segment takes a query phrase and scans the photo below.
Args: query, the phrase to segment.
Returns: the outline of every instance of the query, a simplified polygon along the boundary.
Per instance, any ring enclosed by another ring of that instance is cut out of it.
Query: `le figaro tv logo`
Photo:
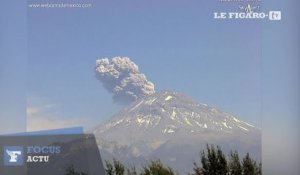
[[[4,149],[3,153],[4,161],[4,165],[7,166],[22,166],[24,163],[24,150],[22,146],[5,146]]]
[[[247,20],[252,19],[267,19],[271,21],[279,21],[282,19],[282,15],[281,11],[275,11],[263,12],[258,10],[260,10],[260,6],[256,6],[248,4],[249,5],[241,5],[238,7],[239,11],[225,12],[214,12],[213,14],[213,18],[216,19],[220,20],[229,19],[233,20],[236,19],[244,20],[247,19]]]

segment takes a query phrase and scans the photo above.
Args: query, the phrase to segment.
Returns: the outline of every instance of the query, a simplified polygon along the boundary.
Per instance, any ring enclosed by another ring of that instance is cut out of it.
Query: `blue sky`
[[[102,86],[94,76],[95,60],[102,57],[126,56],[131,58],[140,68],[143,73],[156,85],[157,90],[170,89],[188,94],[200,102],[215,106],[227,112],[231,113],[252,124],[261,127],[261,45],[262,22],[245,21],[233,22],[225,22],[212,19],[212,12],[220,10],[219,3],[208,3],[204,1],[191,1],[187,3],[176,1],[160,3],[156,2],[109,2],[99,1],[93,3],[93,8],[83,9],[28,9],[28,88],[29,105],[41,104],[40,99],[45,103],[54,105],[52,109],[60,116],[64,118],[83,118],[98,123],[111,117],[121,107],[112,103],[111,96]]]
[[[263,28],[263,55],[262,87],[263,87],[262,95],[263,133],[263,162],[266,162],[264,168],[269,174],[300,174],[300,165],[299,137],[300,129],[299,125],[300,121],[299,115],[300,113],[300,95],[299,91],[300,87],[300,61],[299,56],[300,32],[300,21],[296,18],[299,13],[298,9],[300,1],[291,0],[289,1],[273,1],[264,4],[268,9],[277,9],[282,10],[283,19],[279,24],[273,23],[264,23]]]
[[[157,90],[170,89],[188,94],[200,102],[207,103],[234,114],[248,122],[263,128],[263,158],[264,168],[271,174],[299,174],[299,151],[294,151],[299,149],[299,88],[299,23],[297,19],[299,2],[295,0],[283,1],[264,1],[263,10],[282,10],[283,18],[282,22],[236,21],[217,21],[212,19],[212,12],[227,9],[236,9],[237,6],[221,5],[215,1],[154,1],[150,2],[140,1],[98,1],[93,3],[94,7],[87,9],[26,9],[26,3],[19,3],[3,0],[0,7],[0,105],[1,133],[24,131],[26,123],[26,112],[32,115],[34,120],[52,122],[58,126],[82,124],[88,126],[106,120],[121,107],[112,103],[111,96],[94,76],[95,59],[102,57],[128,56],[139,65],[140,69],[156,85]]]
[[[8,1],[0,4],[0,122],[0,133],[7,133],[23,131],[26,129],[26,114],[24,113],[26,109],[26,70],[24,66],[27,62],[26,57],[26,31],[24,27],[26,23],[26,16],[24,16],[24,8],[21,3],[21,5],[9,6]],[[8,13],[12,8],[21,13]]]

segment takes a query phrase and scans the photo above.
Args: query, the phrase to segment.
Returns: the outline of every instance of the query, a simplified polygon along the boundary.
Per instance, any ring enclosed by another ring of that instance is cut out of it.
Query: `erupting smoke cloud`
[[[148,80],[144,74],[140,73],[137,65],[127,57],[115,57],[111,59],[111,61],[107,58],[98,59],[96,62],[96,77],[102,82],[104,87],[110,92],[113,93],[113,99],[115,103],[124,104],[129,103],[136,100],[136,99],[144,97],[155,93],[155,88],[153,83]]]

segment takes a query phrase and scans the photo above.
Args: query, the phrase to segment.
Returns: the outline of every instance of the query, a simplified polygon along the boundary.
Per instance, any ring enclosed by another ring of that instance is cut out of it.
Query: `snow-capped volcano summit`
[[[116,129],[121,127],[130,128],[132,127],[143,128],[143,130],[151,130],[153,127],[156,130],[160,128],[162,133],[174,133],[181,130],[185,132],[217,131],[230,133],[237,132],[248,132],[256,128],[255,127],[239,120],[232,115],[221,111],[216,108],[208,106],[207,104],[198,103],[186,95],[169,91],[165,91],[149,96],[134,103],[125,109],[113,118],[113,120],[105,124],[104,127],[97,128],[95,131],[101,133],[110,132],[109,129]]]
[[[196,155],[204,148],[206,144],[217,144],[228,150],[237,150],[241,152],[248,152],[259,155],[260,151],[261,137],[259,129],[245,122],[239,120],[231,114],[221,111],[214,107],[194,101],[191,97],[185,95],[180,93],[169,91],[162,91],[140,99],[125,108],[108,121],[94,128],[92,132],[94,133],[98,141],[100,150],[105,160],[105,155],[112,156],[124,161],[132,161],[136,159],[145,159],[160,158],[176,168],[184,171],[186,166],[192,165],[193,160],[197,159]]]

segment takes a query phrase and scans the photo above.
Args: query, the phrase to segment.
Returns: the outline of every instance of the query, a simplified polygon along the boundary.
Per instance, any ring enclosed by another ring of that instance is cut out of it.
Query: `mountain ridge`
[[[195,154],[200,152],[208,144],[216,144],[221,146],[227,150],[238,150],[244,153],[249,152],[257,155],[259,160],[260,154],[261,130],[252,125],[242,121],[231,114],[222,111],[215,107],[212,107],[206,104],[197,102],[190,97],[181,93],[165,90],[140,99],[134,102],[115,115],[109,120],[95,127],[92,131],[95,135],[99,146],[100,152],[107,156],[102,157],[109,159],[114,157],[127,162],[138,160],[138,162],[148,160],[155,158],[159,158],[183,172],[187,170],[187,166],[196,159]]]

